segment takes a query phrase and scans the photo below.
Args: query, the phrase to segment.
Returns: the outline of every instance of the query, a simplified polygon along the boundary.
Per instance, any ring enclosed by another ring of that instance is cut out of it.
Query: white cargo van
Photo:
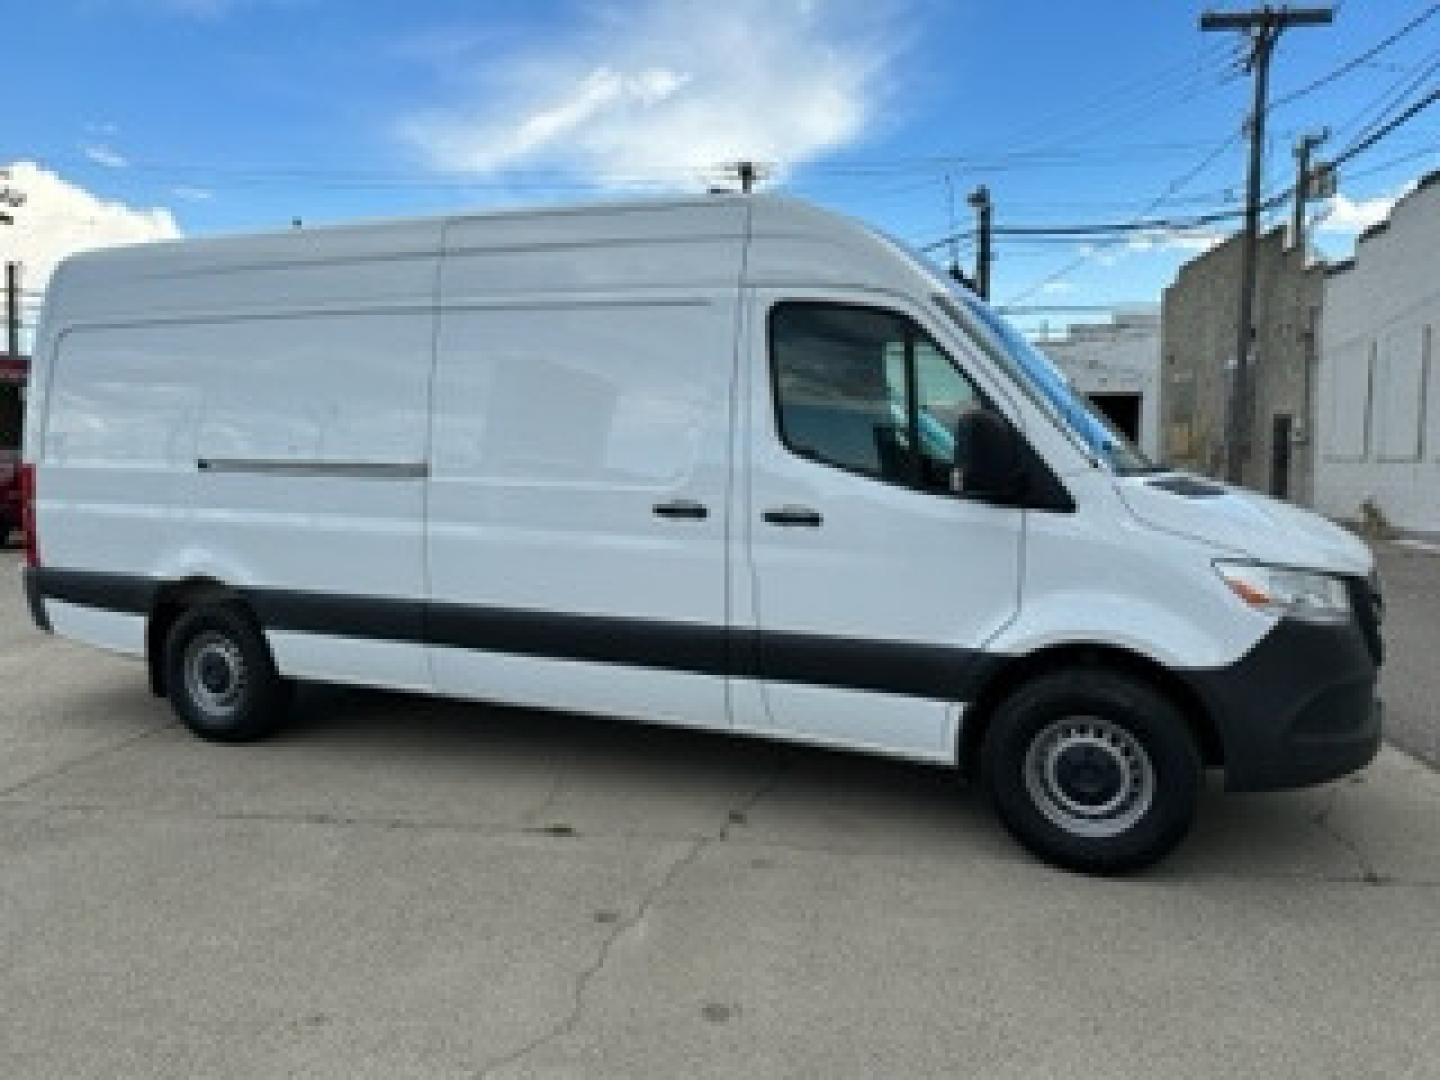
[[[198,735],[225,742],[259,737],[280,722],[293,680],[362,684],[603,714],[902,756],[978,773],[1011,831],[1043,858],[1102,872],[1144,865],[1171,849],[1190,825],[1202,768],[1220,768],[1232,790],[1314,784],[1365,766],[1378,749],[1379,594],[1368,548],[1320,518],[1244,491],[1155,467],[1105,425],[1044,358],[985,305],[896,243],[858,223],[789,199],[726,197],[489,214],[117,249],[68,259],[52,281],[35,352],[24,443],[29,601],[36,622],[62,636],[147,659],[151,685]]]

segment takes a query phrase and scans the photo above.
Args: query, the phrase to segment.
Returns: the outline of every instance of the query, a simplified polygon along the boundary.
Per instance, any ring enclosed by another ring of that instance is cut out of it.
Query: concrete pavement
[[[228,749],[193,741],[146,692],[141,667],[26,632],[21,599],[7,586],[0,605],[0,1076],[29,1077],[773,1077],[1440,1076],[1440,775],[1394,750],[1357,779],[1293,795],[1206,796],[1197,833],[1167,864],[1140,878],[1103,882],[1054,872],[1028,859],[996,826],[982,800],[940,772],[903,764],[604,721],[331,689],[304,694],[295,727],[268,744]],[[1399,711],[1434,707],[1401,695]]]
[[[1394,743],[1440,768],[1440,668],[1435,659],[1440,656],[1440,539],[1406,540],[1375,545],[1387,600],[1385,633],[1390,651],[1382,677],[1382,690],[1389,706],[1389,736]]]

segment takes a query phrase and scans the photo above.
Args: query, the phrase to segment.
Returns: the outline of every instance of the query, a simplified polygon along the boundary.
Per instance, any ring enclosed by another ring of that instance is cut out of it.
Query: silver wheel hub
[[[1152,761],[1142,744],[1127,729],[1100,717],[1076,716],[1053,721],[1035,735],[1027,751],[1024,765],[1025,783],[1032,801],[1048,820],[1071,835],[1102,838],[1119,835],[1135,825],[1151,807],[1155,792],[1155,776]]]
[[[186,646],[183,669],[187,694],[191,700],[207,716],[217,719],[229,719],[239,710],[246,691],[247,673],[243,654],[235,642],[219,633],[207,632],[198,635]]]

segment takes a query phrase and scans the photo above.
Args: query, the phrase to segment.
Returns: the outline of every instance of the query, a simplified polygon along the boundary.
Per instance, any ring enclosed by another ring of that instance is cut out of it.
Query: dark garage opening
[[[1139,443],[1142,394],[1134,392],[1124,393],[1093,393],[1088,395],[1089,399],[1110,422],[1132,442]]]

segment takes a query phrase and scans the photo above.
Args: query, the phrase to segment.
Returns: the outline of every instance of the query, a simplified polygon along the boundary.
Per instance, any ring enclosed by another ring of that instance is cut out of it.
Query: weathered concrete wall
[[[1062,370],[1080,392],[1086,394],[1136,393],[1140,396],[1139,446],[1152,459],[1160,454],[1159,423],[1160,330],[1158,309],[1137,307],[1117,310],[1113,323],[1073,326],[1064,338],[1050,339],[1039,342],[1040,346]]]
[[[1440,172],[1435,172],[1398,203],[1385,223],[1360,236],[1353,263],[1339,266],[1326,278],[1321,338],[1317,424],[1320,462],[1316,491],[1318,508],[1337,517],[1356,518],[1367,501],[1395,525],[1414,530],[1440,531],[1440,367],[1436,339],[1440,332]]]
[[[1162,309],[1161,438],[1165,461],[1215,477],[1224,472],[1224,434],[1229,375],[1235,351],[1242,240],[1238,235],[1184,265],[1164,295]],[[1254,390],[1251,449],[1244,464],[1242,482],[1257,490],[1271,492],[1275,416],[1292,416],[1291,461],[1288,498],[1307,505],[1313,496],[1312,424],[1318,323],[1323,291],[1323,268],[1309,265],[1302,250],[1285,250],[1283,228],[1263,234],[1258,244],[1254,324],[1256,328],[1252,382]]]

